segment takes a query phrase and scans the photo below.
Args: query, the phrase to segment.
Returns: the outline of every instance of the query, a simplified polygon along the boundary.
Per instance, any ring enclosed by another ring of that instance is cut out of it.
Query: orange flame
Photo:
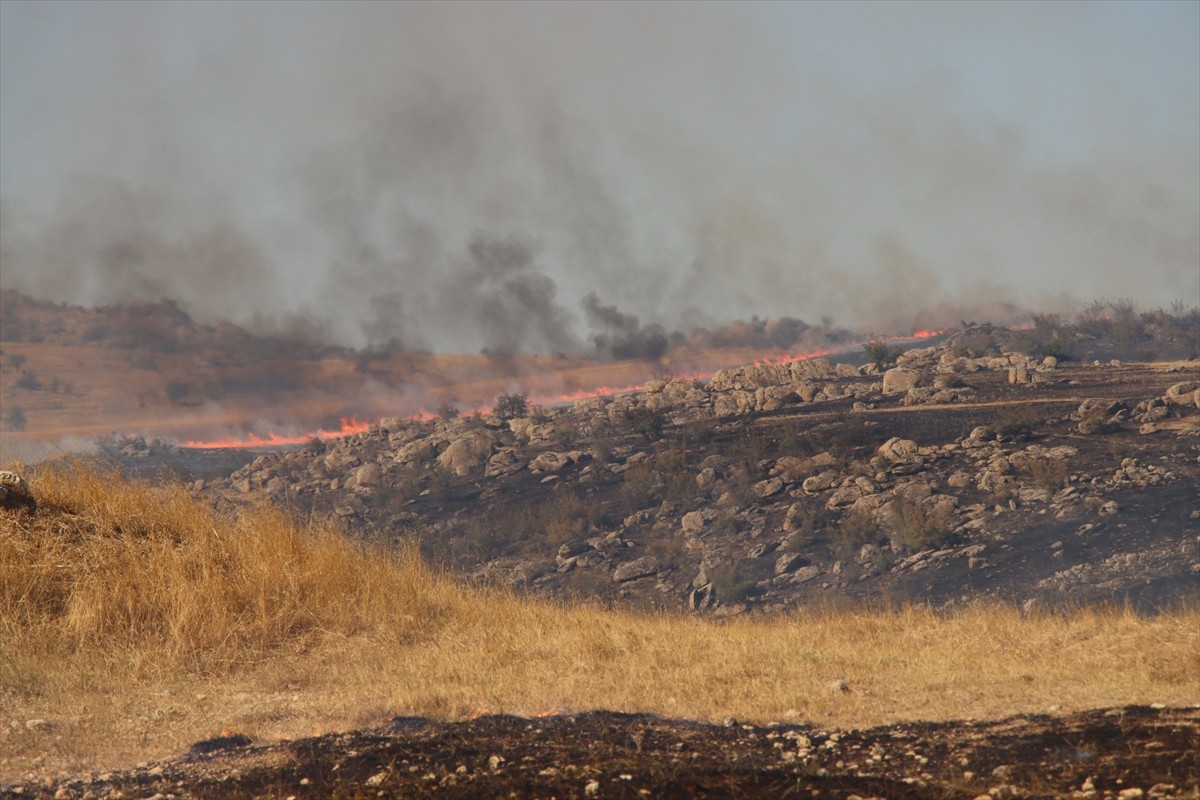
[[[264,437],[249,432],[245,437],[206,441],[187,441],[183,446],[196,449],[241,448],[293,446],[303,444],[315,438],[320,439],[336,438],[366,432],[370,424],[351,417],[341,419],[341,427],[334,431],[323,429],[300,435],[282,435],[271,431]]]
[[[250,433],[243,437],[206,441],[188,441],[182,446],[199,449],[276,447],[301,445],[315,438],[322,439],[334,438],[367,432],[370,424],[351,417],[342,419],[339,430],[320,430],[299,435],[284,435],[271,432],[264,437]],[[528,398],[531,405],[561,406],[580,400],[620,395],[643,390],[646,383],[617,386],[602,385],[551,395],[539,395]],[[863,346],[862,340],[839,346],[800,353],[766,356],[753,361],[755,366],[773,366],[850,352]],[[921,340],[944,335],[948,329],[928,330],[917,329],[909,336],[882,337],[882,340],[895,342]],[[715,369],[674,376],[671,379],[704,381],[713,378]],[[436,420],[439,416],[423,407],[407,416],[411,421],[426,422]],[[492,414],[492,406],[483,404],[462,412],[466,414]]]

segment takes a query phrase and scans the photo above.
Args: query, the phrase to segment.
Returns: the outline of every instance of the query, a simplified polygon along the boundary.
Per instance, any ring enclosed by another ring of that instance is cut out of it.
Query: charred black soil
[[[709,725],[650,716],[599,712],[531,719],[492,715],[461,723],[442,723],[419,718],[399,718],[382,728],[262,746],[246,745],[237,736],[198,744],[190,756],[64,783],[4,788],[0,795],[11,798],[101,796],[203,798],[435,797],[606,798],[675,797],[734,798],[973,798],[981,795],[996,798],[1195,798],[1200,770],[1200,710],[1126,707],[1062,716],[1021,716],[990,722],[905,723],[860,730],[832,731],[793,725]]]

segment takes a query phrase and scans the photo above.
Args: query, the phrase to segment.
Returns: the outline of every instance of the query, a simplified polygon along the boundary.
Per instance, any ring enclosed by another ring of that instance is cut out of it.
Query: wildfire
[[[370,425],[352,417],[342,419],[338,430],[320,430],[299,435],[285,435],[272,432],[263,437],[252,433],[243,437],[206,441],[191,441],[184,443],[185,447],[201,449],[278,447],[301,445],[313,439],[329,439],[367,432]],[[618,386],[600,385],[556,394],[536,395],[529,398],[530,404],[545,406],[563,406],[579,400],[620,395],[645,389],[645,383]],[[864,344],[860,340],[833,348],[764,357],[752,361],[757,366],[770,366],[852,352]],[[917,330],[908,336],[885,337],[884,341],[901,342],[927,339],[947,334],[946,329],[933,330]],[[716,370],[702,370],[683,375],[673,375],[673,379],[706,381],[712,377]],[[438,418],[438,414],[422,408],[408,414],[408,420],[427,422]],[[469,414],[491,414],[493,409],[484,403],[463,412]]]
[[[336,438],[366,432],[370,424],[351,417],[341,419],[341,427],[336,430],[319,429],[315,432],[298,435],[285,435],[269,432],[265,437],[250,433],[241,438],[234,438],[205,441],[187,441],[183,446],[196,449],[246,448],[292,446],[303,444],[315,438],[319,439]]]

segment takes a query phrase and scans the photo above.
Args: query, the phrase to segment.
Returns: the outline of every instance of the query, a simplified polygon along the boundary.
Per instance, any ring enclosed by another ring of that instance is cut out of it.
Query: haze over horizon
[[[441,351],[564,350],[650,324],[681,330],[759,314],[882,328],[1014,305],[1066,312],[1096,297],[1127,297],[1144,306],[1197,302],[1200,283],[1200,3],[392,4],[366,3],[25,3],[0,3],[0,286],[81,305],[170,297],[199,321],[231,320],[261,332],[302,332],[354,347],[395,341]]]

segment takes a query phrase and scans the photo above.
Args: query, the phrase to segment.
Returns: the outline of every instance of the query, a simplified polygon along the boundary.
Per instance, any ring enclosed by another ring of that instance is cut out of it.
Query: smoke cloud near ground
[[[1067,313],[1095,297],[1127,297],[1150,307],[1200,295],[1200,12],[1195,4],[1037,5],[307,4],[7,4],[0,8],[0,257],[3,287],[83,305],[169,298],[200,322],[229,319],[259,332],[293,334],[348,345],[497,353],[579,350],[654,358],[675,331],[715,330],[734,319],[776,319],[774,338],[799,340],[809,319],[885,330],[987,317],[1024,308]]]

